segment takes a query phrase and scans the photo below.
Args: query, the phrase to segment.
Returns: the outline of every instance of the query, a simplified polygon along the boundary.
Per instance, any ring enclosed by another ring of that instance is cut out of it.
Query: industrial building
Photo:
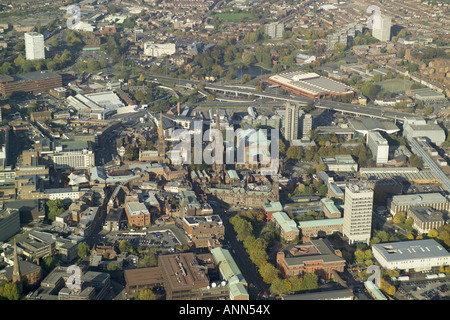
[[[63,86],[62,80],[62,76],[56,73],[48,71],[37,71],[28,73],[13,75],[0,75],[0,92],[4,98],[16,93],[30,93],[37,94],[51,89]]]
[[[315,73],[299,71],[292,71],[275,75],[268,78],[268,83],[272,85],[278,85],[283,89],[294,94],[310,98],[328,98],[348,95],[353,96],[355,91],[354,88]]]
[[[164,56],[169,56],[175,53],[176,53],[176,45],[173,43],[161,44],[149,43],[145,43],[144,48],[144,55],[158,58]]]
[[[358,165],[351,155],[336,155],[334,156],[330,156],[322,157],[320,158],[320,162],[326,166],[327,170],[327,171],[348,172],[354,172],[358,171]]]
[[[449,212],[450,208],[450,202],[442,194],[438,193],[420,193],[422,194],[417,194],[397,195],[388,200],[388,208],[393,216],[398,212],[406,212],[412,206],[423,206],[430,207],[434,209]]]
[[[443,143],[446,139],[446,135],[444,129],[439,126],[438,124],[431,121],[427,121],[423,119],[415,120],[408,119],[410,120],[405,120],[403,131],[403,136],[410,141],[414,138],[425,137],[431,142],[438,146]]]
[[[400,130],[395,123],[389,120],[385,120],[375,119],[364,117],[356,117],[358,118],[350,119],[349,123],[353,130],[363,135],[367,135],[370,131],[379,131],[384,132],[388,134],[396,133]]]
[[[374,244],[372,247],[372,252],[374,257],[383,268],[390,270],[394,269],[407,271],[411,270],[420,271],[425,271],[430,270],[435,267],[439,267],[445,265],[449,265],[450,261],[450,253],[437,242],[432,239],[427,239],[425,240],[417,240],[386,243]]]

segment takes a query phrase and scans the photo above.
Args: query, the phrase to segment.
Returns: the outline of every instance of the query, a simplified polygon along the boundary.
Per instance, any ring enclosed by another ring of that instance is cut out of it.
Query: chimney
[[[301,242],[306,243],[311,241],[309,240],[311,240],[309,236],[304,236],[303,239],[303,241]]]
[[[342,257],[342,252],[339,250],[334,250],[335,255],[340,256],[338,257]]]
[[[177,104],[177,112],[179,116],[181,114],[180,103],[179,101]]]

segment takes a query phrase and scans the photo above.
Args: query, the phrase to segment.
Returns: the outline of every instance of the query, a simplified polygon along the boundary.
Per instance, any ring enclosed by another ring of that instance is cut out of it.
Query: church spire
[[[19,288],[19,290],[22,290],[22,276],[20,270],[18,255],[17,248],[17,242],[15,237],[14,242],[14,264],[12,278],[12,282],[17,284]]]

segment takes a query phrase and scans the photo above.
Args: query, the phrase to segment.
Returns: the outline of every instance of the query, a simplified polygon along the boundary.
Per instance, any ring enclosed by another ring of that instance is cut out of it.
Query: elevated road
[[[291,95],[285,95],[274,93],[269,93],[266,91],[257,91],[250,87],[235,85],[230,85],[216,84],[199,81],[177,79],[158,75],[154,75],[154,81],[160,80],[173,82],[177,86],[187,88],[193,88],[202,85],[205,90],[238,96],[256,97],[262,99],[269,99],[275,101],[297,103],[301,106],[305,106],[314,100],[309,98]],[[374,107],[350,104],[328,100],[321,100],[318,102],[314,103],[315,107],[321,109],[326,109],[348,114],[352,114],[356,116],[364,116],[372,118],[385,119],[403,122],[406,118],[410,119],[414,118],[418,118],[418,116],[392,111],[385,110],[381,107]],[[205,93],[203,89],[201,93]]]

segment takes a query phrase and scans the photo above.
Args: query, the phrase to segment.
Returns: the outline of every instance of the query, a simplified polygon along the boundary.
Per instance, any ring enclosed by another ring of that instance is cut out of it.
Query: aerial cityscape
[[[269,303],[302,300],[450,300],[450,0],[0,0],[0,300],[56,301],[73,300],[220,301],[230,302],[223,314],[269,314]],[[176,313],[212,316],[218,310],[185,306]],[[241,301],[240,308],[231,308],[233,301]]]

